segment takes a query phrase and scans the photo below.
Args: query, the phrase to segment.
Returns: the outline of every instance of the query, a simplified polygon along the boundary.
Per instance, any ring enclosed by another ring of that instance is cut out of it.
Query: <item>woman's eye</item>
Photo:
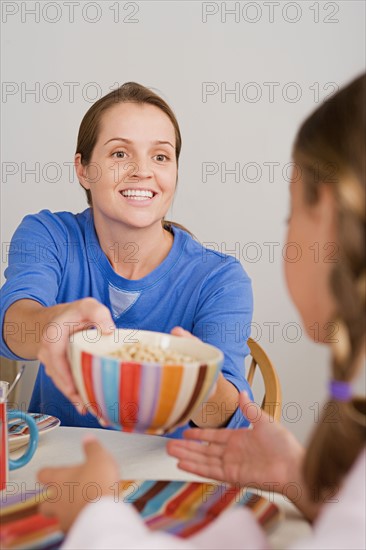
[[[166,155],[162,154],[159,154],[155,156],[156,160],[160,162],[165,162],[163,161],[168,160],[168,157]]]
[[[116,152],[115,152],[111,155],[114,156],[116,158],[124,159],[126,157],[126,153],[123,151],[118,151]]]

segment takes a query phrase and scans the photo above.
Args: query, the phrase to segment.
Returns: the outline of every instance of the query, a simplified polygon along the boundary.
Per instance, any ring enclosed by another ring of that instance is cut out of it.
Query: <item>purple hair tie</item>
[[[332,380],[329,384],[330,395],[334,399],[338,401],[345,401],[343,402],[349,401],[352,397],[352,388],[350,383],[342,381]]]

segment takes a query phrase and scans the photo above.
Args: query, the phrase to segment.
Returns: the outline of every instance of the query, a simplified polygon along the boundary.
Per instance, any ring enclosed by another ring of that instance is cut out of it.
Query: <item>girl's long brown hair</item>
[[[91,106],[84,116],[80,125],[77,142],[76,153],[81,155],[81,162],[85,167],[90,163],[93,151],[98,138],[102,117],[107,110],[120,103],[130,103],[147,104],[155,106],[165,113],[170,120],[174,128],[175,134],[175,151],[177,167],[182,144],[181,134],[178,122],[173,111],[164,99],[150,89],[140,84],[133,82],[128,82],[101,98]],[[172,226],[178,227],[186,231],[191,234],[185,227],[177,223],[163,219],[162,222],[164,229],[171,231]],[[90,190],[85,189],[88,204],[92,207],[92,199]]]
[[[305,199],[310,204],[317,203],[320,185],[331,186],[336,200],[339,255],[330,276],[329,284],[337,303],[337,316],[334,320],[337,330],[332,347],[332,380],[349,382],[354,379],[362,363],[365,340],[365,291],[366,279],[365,252],[365,197],[366,145],[366,75],[364,74],[323,103],[302,125],[295,140],[293,156],[296,163],[301,168]],[[349,470],[365,444],[365,397],[346,402],[330,399],[323,408],[323,414],[309,444],[304,465],[304,477],[314,499],[324,498],[339,487],[341,480]]]

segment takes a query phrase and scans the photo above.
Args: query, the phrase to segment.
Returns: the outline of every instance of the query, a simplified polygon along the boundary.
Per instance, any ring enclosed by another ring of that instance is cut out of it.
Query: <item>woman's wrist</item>
[[[208,400],[203,403],[192,417],[191,422],[201,428],[214,428],[225,427],[232,417],[235,414],[239,404],[239,393],[236,387],[221,374],[219,375],[214,393],[209,396]]]
[[[28,299],[23,299],[15,302],[9,307],[5,315],[4,322],[4,340],[11,351],[18,356],[28,360],[34,360],[38,358],[39,351],[44,342],[52,341],[53,336],[50,331],[65,327],[55,327],[55,318],[71,305],[69,304],[58,304],[47,307],[34,300]],[[7,325],[12,327],[14,330],[6,330]]]

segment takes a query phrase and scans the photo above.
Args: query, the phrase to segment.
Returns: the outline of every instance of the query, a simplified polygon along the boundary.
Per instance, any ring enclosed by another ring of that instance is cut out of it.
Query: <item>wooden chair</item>
[[[250,337],[247,342],[250,349],[252,359],[247,378],[250,386],[252,387],[256,367],[258,366],[263,379],[265,391],[261,408],[269,414],[274,420],[279,421],[281,417],[282,399],[281,385],[277,374],[275,368],[265,352],[259,344]]]

